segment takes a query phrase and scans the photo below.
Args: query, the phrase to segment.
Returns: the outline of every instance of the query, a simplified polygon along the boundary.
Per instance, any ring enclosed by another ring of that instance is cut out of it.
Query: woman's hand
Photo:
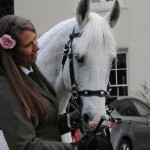
[[[58,117],[58,127],[61,133],[61,135],[62,135],[68,132],[73,131],[74,131],[79,128],[80,116],[80,112],[76,110],[70,113],[68,113],[60,114]]]

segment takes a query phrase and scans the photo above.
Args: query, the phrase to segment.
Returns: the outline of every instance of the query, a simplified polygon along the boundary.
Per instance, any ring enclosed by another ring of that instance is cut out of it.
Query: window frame
[[[94,2],[96,3],[92,2],[92,0],[91,1],[91,6],[93,7],[91,7],[93,11],[107,11],[111,9],[115,1],[116,0],[109,0],[111,1],[104,0],[100,0],[100,2],[96,2],[98,3]],[[127,8],[127,4],[126,0],[118,0],[121,8]]]
[[[110,94],[112,97],[121,96],[128,96],[129,91],[128,78],[128,67],[129,69],[128,64],[128,53],[125,49],[124,51],[118,51],[117,55],[122,54],[126,54],[126,68],[119,68],[118,70],[117,65],[117,59],[115,62],[115,68],[110,70],[110,77],[111,75],[111,71],[115,71],[115,78],[116,84],[111,84],[111,81],[110,84],[110,89],[113,88],[117,88],[117,92],[116,95],[111,95],[111,91]],[[120,71],[121,70],[125,70],[126,72],[126,84],[118,84],[118,71]],[[126,87],[127,89],[127,94],[125,95],[120,95],[119,92],[119,88],[121,87]],[[110,79],[109,80],[110,82]]]
[[[102,2],[100,1],[102,0],[96,0],[96,2],[93,1],[95,0],[91,0],[92,5],[93,4]]]

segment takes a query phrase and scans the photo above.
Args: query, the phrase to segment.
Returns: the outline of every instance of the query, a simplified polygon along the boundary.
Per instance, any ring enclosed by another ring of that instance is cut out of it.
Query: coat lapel
[[[51,92],[50,94],[50,92],[42,80],[39,81],[40,85],[36,82],[33,80],[27,75],[27,79],[28,78],[30,83],[31,83],[33,87],[35,87],[38,92],[43,96],[47,98],[54,103],[56,103],[56,99],[53,95]]]

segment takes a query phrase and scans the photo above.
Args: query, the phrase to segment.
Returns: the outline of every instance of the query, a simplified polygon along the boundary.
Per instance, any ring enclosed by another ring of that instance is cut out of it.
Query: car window
[[[120,102],[119,100],[118,107],[116,109],[120,115],[125,116],[137,116],[136,110],[134,108],[131,103],[127,100],[121,100]]]
[[[132,100],[132,101],[137,109],[140,115],[141,116],[145,116],[149,114],[150,114],[150,108],[145,104],[141,102],[136,100]]]

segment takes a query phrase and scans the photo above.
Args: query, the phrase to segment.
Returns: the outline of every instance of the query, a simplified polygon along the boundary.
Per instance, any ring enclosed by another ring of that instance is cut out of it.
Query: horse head
[[[56,92],[58,96],[60,106],[59,111],[60,113],[64,113],[67,104],[71,93],[74,92],[74,94],[78,93],[78,95],[74,95],[74,99],[76,96],[80,97],[81,105],[82,119],[86,127],[90,125],[91,126],[100,120],[101,116],[105,115],[105,96],[107,96],[107,86],[112,62],[116,57],[116,43],[112,33],[112,29],[118,21],[119,15],[120,10],[118,1],[116,0],[112,9],[103,17],[95,13],[90,13],[90,0],[80,0],[76,12],[76,19],[71,19],[63,22],[58,25],[48,33],[44,36],[39,39],[40,46],[42,50],[39,54],[39,57],[37,63],[41,70],[50,82],[54,85]],[[64,54],[66,57],[62,67],[60,62],[62,55],[63,50],[62,49],[66,42],[67,44],[64,50]],[[51,67],[46,68],[50,63]],[[51,52],[48,52],[51,46]],[[67,48],[69,50],[65,52]],[[48,60],[46,59],[51,56]],[[55,40],[55,45],[53,44]],[[53,74],[53,78],[52,75],[49,74]],[[45,63],[42,62],[45,61]]]
[[[74,37],[73,41],[71,46],[73,55],[72,60],[74,72],[74,79],[71,79],[70,72],[70,64],[71,60],[70,59],[65,63],[63,71],[63,75],[64,83],[68,90],[72,91],[71,90],[74,83],[75,82],[77,90],[73,91],[76,94],[75,92],[78,92],[78,96],[80,97],[82,106],[82,118],[85,125],[92,125],[99,121],[101,116],[105,114],[105,98],[107,95],[107,86],[112,62],[116,57],[116,45],[111,29],[116,23],[118,19],[119,15],[119,6],[118,1],[115,1],[114,5],[110,12],[104,17],[102,17],[95,13],[90,13],[90,0],[81,0],[78,5],[77,9],[76,14],[77,25],[75,27],[74,32],[79,34],[80,32],[80,37]],[[71,80],[75,80],[71,84]]]

